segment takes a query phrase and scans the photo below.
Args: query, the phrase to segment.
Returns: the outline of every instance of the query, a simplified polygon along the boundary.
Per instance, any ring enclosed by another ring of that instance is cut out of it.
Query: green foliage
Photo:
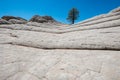
[[[76,8],[72,8],[69,12],[68,15],[67,20],[71,22],[71,24],[74,24],[75,20],[77,20],[79,16],[79,12]]]

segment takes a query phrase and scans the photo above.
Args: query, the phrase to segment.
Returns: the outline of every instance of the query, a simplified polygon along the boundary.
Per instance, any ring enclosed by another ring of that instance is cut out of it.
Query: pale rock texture
[[[120,12],[120,7],[119,7],[115,9],[109,12],[112,12],[110,13]]]
[[[28,21],[25,19],[20,17],[8,16],[3,16],[2,19],[9,21],[11,19],[21,20]]]
[[[28,22],[24,20],[11,19],[8,21],[11,22],[13,24],[26,24]]]
[[[23,18],[19,17],[9,16],[3,16],[1,20],[0,18],[0,24],[26,24],[27,22],[27,20]]]
[[[3,24],[12,24],[12,23],[3,19],[0,19],[0,25]]]
[[[0,25],[0,80],[120,80],[120,13],[119,8],[112,10],[115,12],[110,12],[106,14],[99,15],[89,19],[73,25],[69,25],[58,23],[45,23],[29,22],[26,24],[16,24],[4,25]]]

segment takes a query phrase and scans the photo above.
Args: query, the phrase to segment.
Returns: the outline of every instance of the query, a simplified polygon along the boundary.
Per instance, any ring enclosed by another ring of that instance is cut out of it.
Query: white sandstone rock
[[[4,25],[0,25],[0,80],[120,80],[120,13],[118,9],[118,8],[111,12],[103,15],[97,16],[79,23],[72,25],[68,25],[56,23],[43,23],[29,22],[26,24],[16,24]]]

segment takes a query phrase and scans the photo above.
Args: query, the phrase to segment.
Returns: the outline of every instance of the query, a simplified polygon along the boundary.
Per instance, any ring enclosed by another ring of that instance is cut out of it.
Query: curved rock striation
[[[3,16],[2,18],[1,16],[2,20],[6,21],[6,23],[0,23],[3,24],[9,24],[7,23],[16,24],[23,24],[27,23],[27,20],[23,18],[19,17],[9,16]]]
[[[119,7],[115,9],[111,11],[109,12],[112,13],[120,12],[120,7]]]
[[[46,23],[29,22],[26,24],[16,24],[4,25],[0,25],[0,80],[120,80],[120,26],[120,13],[119,8],[117,8],[106,14],[100,15],[99,15],[79,23],[73,25],[69,25],[57,23],[52,23],[50,22]]]
[[[12,24],[12,23],[3,19],[0,19],[0,24]]]
[[[8,16],[3,16],[2,19],[9,21],[11,19],[21,20],[28,21],[25,19],[20,17]]]
[[[8,21],[11,22],[13,24],[26,24],[28,22],[24,20],[11,19]]]

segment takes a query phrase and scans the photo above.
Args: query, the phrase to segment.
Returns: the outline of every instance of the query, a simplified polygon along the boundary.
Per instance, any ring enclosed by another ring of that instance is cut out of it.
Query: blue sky
[[[9,15],[22,17],[26,19],[30,19],[33,15],[49,15],[56,19],[57,20],[64,23],[67,23],[66,17],[67,19],[68,12],[72,7],[76,7],[80,12],[80,16],[78,20],[75,22],[78,22],[94,16],[104,13],[106,13],[115,8],[119,6],[120,6],[120,0],[0,0],[0,17],[2,17],[4,15]]]

